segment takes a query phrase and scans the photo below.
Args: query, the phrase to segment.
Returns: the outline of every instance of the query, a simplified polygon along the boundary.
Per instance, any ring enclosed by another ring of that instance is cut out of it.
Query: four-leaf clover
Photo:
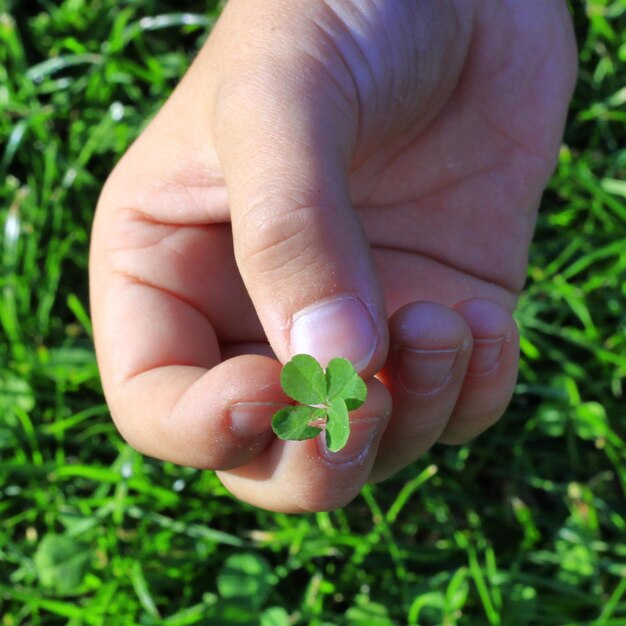
[[[344,358],[334,358],[329,362],[325,371],[313,356],[299,353],[284,365],[281,374],[281,384],[285,393],[301,404],[280,409],[273,417],[271,426],[279,438],[289,440],[303,440],[313,438],[321,433],[321,426],[325,420],[326,445],[329,451],[336,452],[345,446],[350,432],[349,412],[359,407],[365,402],[367,391],[365,383],[348,360]]]

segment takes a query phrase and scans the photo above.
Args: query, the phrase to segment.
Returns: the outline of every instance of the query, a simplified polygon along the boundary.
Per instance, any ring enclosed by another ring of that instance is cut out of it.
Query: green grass
[[[295,516],[267,513],[235,501],[211,474],[143,458],[123,443],[113,427],[102,396],[90,338],[86,277],[89,228],[99,188],[114,163],[177,82],[219,11],[213,2],[151,0],[41,0],[31,3],[0,0],[0,489],[0,625],[258,624],[476,626],[624,626],[626,620],[626,427],[623,392],[626,363],[626,8],[624,0],[592,0],[574,5],[582,68],[558,170],[546,194],[531,258],[528,287],[519,309],[523,356],[518,392],[504,420],[474,443],[458,448],[439,447],[382,486],[367,487],[354,503],[339,512]]]

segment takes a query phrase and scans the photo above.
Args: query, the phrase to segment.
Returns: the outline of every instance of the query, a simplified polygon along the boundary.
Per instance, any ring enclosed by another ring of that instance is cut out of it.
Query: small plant
[[[358,408],[364,403],[367,395],[367,387],[349,360],[342,358],[334,358],[329,362],[325,371],[314,357],[306,354],[300,354],[294,356],[282,369],[280,381],[284,392],[300,404],[281,409],[272,418],[272,428],[278,437],[287,440],[303,440],[317,437],[323,428],[319,426],[325,422],[326,445],[329,451],[335,452],[343,448],[348,440],[350,431],[349,412]]]

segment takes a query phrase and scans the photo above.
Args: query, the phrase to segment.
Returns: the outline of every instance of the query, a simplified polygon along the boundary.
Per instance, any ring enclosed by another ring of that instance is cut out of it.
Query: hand
[[[568,102],[575,79],[575,49],[566,3],[560,0],[510,1],[231,0],[198,58],[159,114],[118,164],[103,190],[94,224],[90,272],[96,346],[106,397],[119,430],[134,447],[149,455],[186,465],[219,470],[220,479],[239,498],[265,508],[293,512],[338,508],[352,499],[366,480],[381,480],[419,457],[436,442],[462,443],[488,427],[502,414],[514,389],[519,341],[511,315],[525,278],[528,251],[540,197],[556,162]],[[333,455],[325,451],[322,438],[299,443],[276,440],[269,427],[272,414],[287,400],[278,383],[280,364],[301,351],[325,361],[334,356],[349,357],[369,380],[369,401],[352,416],[352,433],[346,449]]]

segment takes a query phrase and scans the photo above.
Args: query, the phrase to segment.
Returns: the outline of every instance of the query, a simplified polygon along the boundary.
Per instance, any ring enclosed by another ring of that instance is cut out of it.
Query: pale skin
[[[575,44],[566,4],[561,0],[231,0],[202,51],[170,99],[115,168],[102,193],[94,222],[90,269],[92,308],[97,353],[107,400],[120,433],[142,453],[177,463],[216,471],[232,494],[259,507],[288,512],[327,510],[346,505],[367,481],[381,481],[422,456],[436,442],[456,444],[468,441],[500,419],[513,393],[518,365],[518,334],[512,315],[526,276],[527,257],[541,195],[555,165],[576,72]],[[368,402],[351,415],[352,433],[346,449],[333,455],[324,450],[323,438],[301,442],[279,441],[270,430],[271,415],[287,400],[278,383],[281,365],[297,352],[307,352],[324,361],[335,355],[352,359],[368,382]]]

